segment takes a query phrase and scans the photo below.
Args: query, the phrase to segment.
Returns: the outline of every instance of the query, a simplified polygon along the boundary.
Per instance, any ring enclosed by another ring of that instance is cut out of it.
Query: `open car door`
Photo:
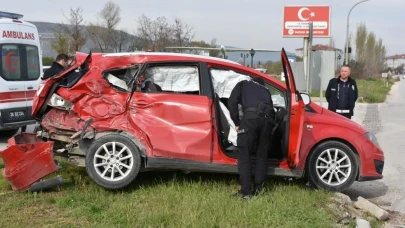
[[[299,156],[300,146],[302,138],[303,124],[304,120],[305,106],[300,94],[296,87],[295,81],[293,75],[291,67],[288,60],[286,52],[283,47],[282,51],[281,56],[287,89],[286,100],[287,100],[287,104],[288,120],[286,124],[286,129],[288,133],[286,135],[287,138],[285,139],[287,148],[287,155],[288,163],[290,167],[294,168],[298,165],[299,161]]]

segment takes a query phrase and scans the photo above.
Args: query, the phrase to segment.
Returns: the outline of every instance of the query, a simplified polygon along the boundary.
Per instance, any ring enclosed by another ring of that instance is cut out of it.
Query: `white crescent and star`
[[[298,12],[298,17],[301,21],[305,21],[309,19],[310,18],[304,18],[302,15],[303,12],[305,11],[309,11],[309,9],[305,7],[301,8]],[[314,11],[313,13],[312,11],[310,14],[310,17],[314,17],[315,15]]]

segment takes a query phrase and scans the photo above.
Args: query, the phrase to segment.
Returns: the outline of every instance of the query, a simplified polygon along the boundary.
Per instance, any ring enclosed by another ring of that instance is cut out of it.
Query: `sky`
[[[279,49],[283,47],[288,51],[294,52],[296,48],[301,48],[303,44],[303,38],[282,38],[283,18],[283,7],[291,5],[301,6],[309,6],[326,5],[331,6],[331,34],[335,41],[335,47],[344,49],[346,34],[347,15],[350,9],[358,0],[285,0],[281,1],[271,0],[183,0],[112,0],[121,7],[121,21],[118,28],[125,28],[130,32],[136,33],[137,19],[143,14],[152,19],[164,15],[171,23],[176,16],[193,27],[195,32],[194,40],[203,40],[209,43],[212,38],[217,38],[217,44],[242,48]],[[405,0],[370,0],[356,6],[351,12],[349,23],[351,33],[355,33],[357,25],[361,22],[365,23],[369,31],[373,31],[378,38],[382,38],[387,50],[387,55],[405,54]],[[69,0],[65,1],[47,0],[28,0],[8,1],[4,0],[0,5],[1,10],[23,14],[25,20],[51,22],[66,22],[62,12],[68,15],[70,8],[83,8],[83,17],[87,23],[97,21],[97,14],[108,0]],[[313,44],[328,44],[329,38],[319,38],[314,40]]]

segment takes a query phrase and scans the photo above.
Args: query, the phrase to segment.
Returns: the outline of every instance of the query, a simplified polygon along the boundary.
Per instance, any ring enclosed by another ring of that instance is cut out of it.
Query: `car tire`
[[[357,155],[352,150],[352,149],[342,142],[334,141],[328,141],[321,143],[315,147],[310,154],[306,163],[306,179],[316,188],[332,191],[340,192],[350,187],[356,179],[358,172],[358,162]]]
[[[1,130],[0,133],[1,137],[8,138],[13,137],[19,130],[19,128],[15,128],[17,129],[13,129]]]
[[[96,139],[91,145],[87,151],[86,156],[86,170],[91,179],[97,184],[107,189],[119,189],[131,184],[138,174],[140,169],[141,161],[140,151],[132,140],[120,134],[109,134]]]

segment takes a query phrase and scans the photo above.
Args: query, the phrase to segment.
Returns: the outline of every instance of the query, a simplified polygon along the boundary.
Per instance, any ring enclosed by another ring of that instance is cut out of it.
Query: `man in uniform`
[[[329,82],[326,92],[325,96],[327,100],[328,104],[328,109],[350,119],[354,115],[353,110],[355,106],[355,103],[358,97],[358,92],[357,88],[356,81],[350,77],[350,68],[347,64],[341,67],[339,78],[332,78]]]
[[[236,131],[238,132],[237,143],[239,151],[238,162],[238,170],[240,177],[240,182],[241,188],[234,196],[250,199],[253,195],[257,195],[262,191],[265,180],[267,176],[268,149],[271,139],[271,133],[274,122],[275,113],[273,108],[273,104],[269,90],[264,85],[264,81],[261,77],[249,81],[245,80],[237,83],[232,91],[228,101],[230,115],[235,124]],[[256,157],[254,189],[252,189],[251,176],[250,154],[256,153]],[[238,104],[242,105],[243,115],[241,121],[239,117]]]

